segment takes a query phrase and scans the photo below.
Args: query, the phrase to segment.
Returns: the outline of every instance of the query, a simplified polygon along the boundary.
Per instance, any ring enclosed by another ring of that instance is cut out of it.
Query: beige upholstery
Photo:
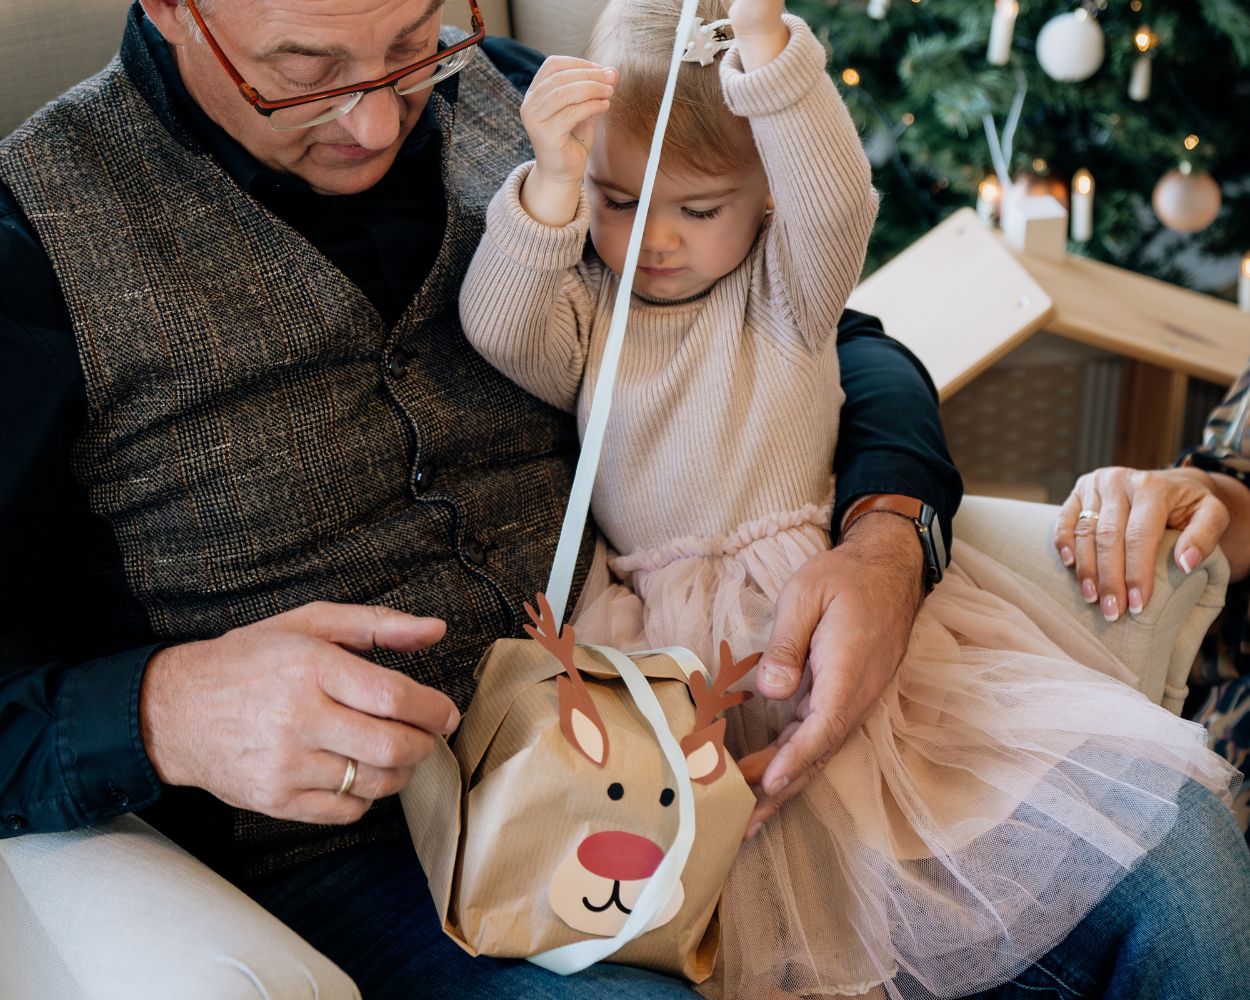
[[[1088,629],[1139,676],[1139,688],[1154,701],[1179,714],[1186,695],[1189,670],[1204,634],[1221,609],[1229,576],[1228,562],[1219,551],[1187,576],[1175,565],[1170,553],[1178,534],[1169,531],[1161,549],[1155,572],[1155,595],[1141,616],[1126,616],[1114,624],[1106,623],[1098,606],[1087,604],[1080,595],[1072,571],[1063,566],[1050,541],[1058,508],[1048,505],[970,496],[965,500],[954,526],[958,537],[1039,585],[1076,621]]]

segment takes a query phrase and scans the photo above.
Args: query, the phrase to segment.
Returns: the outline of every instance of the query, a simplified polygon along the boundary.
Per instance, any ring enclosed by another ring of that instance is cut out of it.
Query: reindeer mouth
[[[611,894],[608,900],[602,905],[592,904],[586,896],[582,896],[582,902],[585,908],[595,913],[601,913],[613,906],[626,915],[632,914],[632,910],[624,905],[620,898],[620,880],[614,880]]]

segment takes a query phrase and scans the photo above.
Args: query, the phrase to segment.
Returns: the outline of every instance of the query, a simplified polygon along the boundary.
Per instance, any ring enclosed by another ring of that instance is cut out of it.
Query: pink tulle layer
[[[872,712],[818,777],[753,839],[744,843],[724,892],[722,957],[715,976],[700,990],[711,997],[842,996],[887,992],[892,997],[964,996],[1017,976],[1059,943],[1173,825],[1179,788],[1190,777],[1226,798],[1238,774],[1207,750],[1203,730],[1154,705],[1123,681],[1132,675],[1037,588],[987,557],[957,542],[950,571],[922,609],[902,665]],[[723,637],[740,656],[767,646],[777,595],[796,567],[828,546],[828,506],[815,506],[748,525],[721,539],[685,539],[661,549],[612,559],[616,582],[591,598],[577,621],[579,639],[632,649],[684,644],[715,670],[713,650]],[[768,745],[791,721],[807,685],[789,703],[753,698],[731,718],[727,739],[737,757]]]

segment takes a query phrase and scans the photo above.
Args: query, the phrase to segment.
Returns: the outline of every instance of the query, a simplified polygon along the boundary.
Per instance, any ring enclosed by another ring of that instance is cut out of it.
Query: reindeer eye
[[[623,797],[624,793],[623,785],[618,782],[614,782],[609,786],[608,791],[609,798],[615,801],[619,800]]]
[[[664,807],[668,807],[674,800],[675,796],[674,789],[665,787],[661,793],[659,798],[660,804]]]

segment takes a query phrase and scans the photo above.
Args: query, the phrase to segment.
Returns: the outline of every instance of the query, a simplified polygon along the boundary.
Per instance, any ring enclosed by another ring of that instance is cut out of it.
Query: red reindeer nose
[[[614,880],[629,881],[650,878],[664,857],[664,851],[649,839],[622,831],[609,831],[594,834],[584,839],[578,847],[577,854],[578,860],[585,869],[600,877]]]

